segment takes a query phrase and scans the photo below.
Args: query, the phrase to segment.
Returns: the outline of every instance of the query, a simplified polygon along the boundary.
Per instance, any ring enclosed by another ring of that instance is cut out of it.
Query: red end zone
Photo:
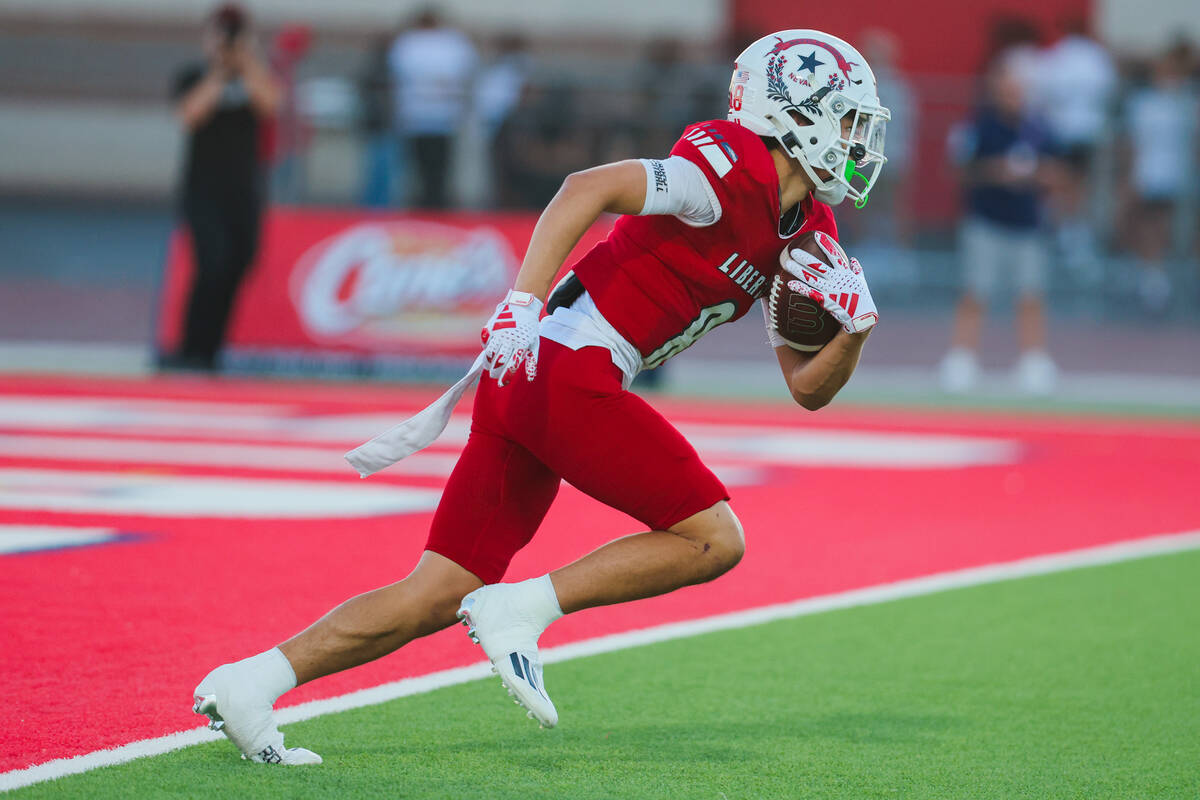
[[[413,458],[409,472],[392,469],[361,482],[339,455],[431,399],[437,392],[331,384],[315,385],[197,380],[106,381],[0,380],[0,549],[0,664],[9,721],[0,733],[0,772],[198,726],[200,719],[190,713],[191,689],[210,667],[277,643],[351,595],[403,577],[420,552],[435,496],[461,442],[462,420],[455,420],[446,440]],[[1200,505],[1195,496],[1195,466],[1200,460],[1200,425],[961,413],[830,409],[814,415],[787,405],[704,404],[658,401],[732,487],[733,503],[747,531],[748,553],[741,565],[718,582],[639,603],[584,612],[556,623],[543,640],[550,645],[662,623],[830,593],[944,571],[1200,527]],[[541,574],[638,525],[565,487],[537,539],[515,559],[509,580]],[[288,705],[481,660],[481,654],[455,629],[422,640],[376,663],[305,686],[284,698]],[[65,548],[81,530],[100,543]]]

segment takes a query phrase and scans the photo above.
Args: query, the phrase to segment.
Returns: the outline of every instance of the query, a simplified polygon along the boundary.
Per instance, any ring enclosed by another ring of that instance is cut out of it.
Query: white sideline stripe
[[[120,533],[117,529],[98,527],[81,527],[38,525],[22,525],[0,524],[0,555],[30,552],[101,543],[117,539]]]
[[[829,611],[876,604],[979,585],[1115,563],[1200,548],[1200,530],[1191,530],[942,573],[854,590],[604,636],[542,650],[544,662],[554,663],[714,632],[745,627]],[[197,728],[0,774],[1,792],[221,739],[223,735],[204,728]],[[373,705],[491,676],[490,663],[482,662],[467,666],[445,670],[282,709],[276,715],[281,725]]]
[[[137,462],[151,464],[274,470],[293,472],[335,473],[344,478],[347,474],[347,465],[339,448],[284,445],[204,442],[183,442],[141,439],[70,436],[11,435],[0,433],[0,456],[33,458],[57,461],[95,461],[105,463]],[[459,454],[423,451],[411,455],[389,467],[388,474],[441,478],[448,478],[459,459]],[[765,481],[765,472],[759,467],[711,462],[710,467],[727,486],[757,485]]]
[[[191,442],[85,436],[12,435],[0,433],[0,456],[74,461],[137,462],[156,464],[278,470],[301,472],[330,472],[345,476],[347,467],[339,448],[247,443]],[[423,451],[412,455],[391,467],[396,474],[447,477],[459,459],[456,454]]]
[[[165,517],[190,517],[232,519],[357,518],[390,514],[417,513],[435,508],[441,493],[435,489],[383,484],[372,486],[325,481],[205,477],[138,473],[0,468],[0,509],[10,509]]]
[[[130,439],[106,445],[94,435],[101,431],[141,436],[149,441],[167,434],[205,439],[255,439],[278,443],[336,444],[340,448],[365,440],[394,424],[403,412],[380,412],[337,414],[296,414],[288,406],[248,406],[239,414],[237,405],[83,397],[0,396],[0,427],[12,430],[4,449],[9,455],[37,455],[41,448],[51,457],[88,453],[106,461],[122,448],[135,452],[146,445]],[[917,432],[806,428],[794,425],[732,425],[688,421],[678,427],[706,459],[736,458],[792,466],[869,466],[893,469],[923,469],[1011,463],[1020,459],[1020,442],[1007,438]],[[256,451],[244,441],[202,449],[197,444],[171,443],[165,447],[179,450],[181,460],[189,457],[220,463],[245,457],[251,466],[265,460],[267,467],[274,463],[272,452]],[[442,448],[465,445],[469,428],[469,415],[455,414],[438,442]],[[332,462],[345,469],[335,451],[310,447],[306,452],[294,452],[298,464],[314,464],[326,470]],[[48,439],[30,435],[49,432],[82,434],[78,439]],[[79,443],[75,452],[63,441]]]

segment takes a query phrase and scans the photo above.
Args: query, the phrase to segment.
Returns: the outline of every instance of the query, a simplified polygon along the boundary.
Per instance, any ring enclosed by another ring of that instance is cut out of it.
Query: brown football
[[[840,327],[837,321],[818,303],[790,287],[789,283],[803,287],[794,277],[780,266],[773,276],[767,302],[770,316],[776,330],[789,346],[797,350],[812,353],[820,350],[835,336]],[[788,250],[800,249],[829,266],[829,260],[817,244],[814,233],[806,233],[789,243]]]

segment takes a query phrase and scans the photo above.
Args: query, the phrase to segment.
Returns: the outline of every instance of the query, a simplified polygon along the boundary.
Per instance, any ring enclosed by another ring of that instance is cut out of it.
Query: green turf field
[[[242,762],[225,741],[16,791],[12,797],[109,797],[672,798],[1200,798],[1200,552],[1195,551],[926,596],[687,639],[549,666],[548,681],[563,717],[558,729],[542,732],[508,702],[497,680],[479,682],[288,726],[288,741],[321,752],[327,763],[316,768],[267,768]]]

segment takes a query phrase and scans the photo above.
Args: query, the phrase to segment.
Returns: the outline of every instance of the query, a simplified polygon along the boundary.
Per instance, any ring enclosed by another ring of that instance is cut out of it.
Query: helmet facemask
[[[832,205],[849,197],[859,209],[865,205],[885,163],[884,146],[886,127],[890,112],[879,104],[855,103],[841,93],[824,87],[784,115],[771,115],[769,120],[776,129],[776,138],[788,154],[798,161],[814,185],[814,195],[817,200]]]

